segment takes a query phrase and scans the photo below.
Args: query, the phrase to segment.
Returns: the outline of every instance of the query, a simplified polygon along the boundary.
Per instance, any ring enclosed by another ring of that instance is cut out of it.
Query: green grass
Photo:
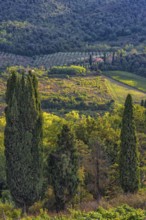
[[[110,77],[118,81],[128,85],[136,88],[142,91],[146,92],[146,78],[142,77],[132,73],[121,71],[108,71],[104,73],[106,74],[105,75]]]
[[[134,90],[131,86],[131,89],[118,84],[116,82],[114,83],[107,79],[106,82],[107,87],[109,92],[110,92],[110,94],[113,99],[114,100],[119,104],[123,104],[125,101],[127,94],[131,94],[133,98],[135,104],[136,103],[141,103],[139,102],[143,99],[146,99],[146,94],[140,91]]]

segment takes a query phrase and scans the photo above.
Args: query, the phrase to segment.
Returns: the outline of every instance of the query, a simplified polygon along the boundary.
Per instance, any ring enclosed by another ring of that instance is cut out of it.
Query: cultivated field
[[[83,63],[89,59],[90,54],[92,54],[93,58],[103,57],[103,53],[101,52],[96,52],[92,51],[94,52],[60,52],[52,54],[36,56],[31,57],[16,55],[8,53],[0,52],[0,69],[4,69],[7,67],[12,66],[37,67],[43,67],[47,69],[52,67],[55,66],[60,66],[67,65],[71,64],[75,62],[81,62]],[[110,55],[110,52],[105,54],[107,54],[107,56]]]

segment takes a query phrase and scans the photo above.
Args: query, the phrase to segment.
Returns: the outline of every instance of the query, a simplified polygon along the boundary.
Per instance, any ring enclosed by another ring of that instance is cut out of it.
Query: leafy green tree
[[[2,115],[0,118],[0,197],[2,196],[2,192],[6,187],[6,175],[5,162],[4,147],[4,133],[5,123],[5,119]]]
[[[125,107],[122,121],[121,138],[120,161],[119,163],[120,175],[120,182],[121,186],[124,191],[125,192],[129,192],[133,193],[137,191],[139,188],[140,181],[139,166],[139,158],[138,145],[137,141],[136,132],[133,114],[133,109],[132,98],[130,94],[129,94],[126,99],[125,103]]]
[[[5,111],[6,115],[5,141],[4,139],[5,146],[6,166],[7,182],[13,199],[18,207],[22,207],[26,212],[28,207],[34,203],[40,196],[41,191],[42,179],[41,173],[42,173],[41,159],[42,129],[42,116],[39,97],[38,92],[38,83],[36,77],[32,73],[20,75],[14,72],[11,75],[7,83],[6,100],[7,106]]]
[[[56,211],[64,210],[66,202],[70,201],[73,196],[75,195],[77,188],[79,182],[77,173],[78,171],[78,158],[77,151],[75,145],[75,140],[73,135],[67,125],[63,125],[63,127],[61,133],[58,137],[58,146],[55,152],[50,154],[48,160],[48,167],[49,181],[53,187],[55,196],[56,204]]]

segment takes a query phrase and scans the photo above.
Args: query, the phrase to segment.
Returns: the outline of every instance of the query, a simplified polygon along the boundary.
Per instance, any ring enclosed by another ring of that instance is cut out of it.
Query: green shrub
[[[43,202],[41,201],[37,201],[39,202],[35,202],[29,209],[29,213],[34,215],[35,213],[35,215],[38,214],[36,215],[40,214],[40,211],[43,207]]]
[[[3,190],[2,193],[1,201],[4,203],[12,203],[12,197],[9,190]]]
[[[12,205],[7,203],[7,204],[0,203],[0,219],[4,219],[4,217],[9,220],[13,220],[13,219],[15,220],[19,218],[20,218],[21,214],[21,210],[19,209],[15,209]]]
[[[107,210],[103,208],[99,207],[94,213],[94,211],[90,212],[85,212],[74,210],[69,210],[70,212],[70,214],[63,215],[61,214],[56,214],[56,216],[49,216],[46,210],[40,209],[40,214],[37,216],[32,216],[34,215],[29,216],[25,216],[21,218],[21,220],[145,220],[146,218],[146,212],[143,210],[139,209],[135,209],[127,205],[123,205],[116,208],[111,208]],[[21,214],[21,211],[18,209],[14,209],[11,205],[7,204],[0,204],[0,219],[15,220],[16,220],[20,219]]]
[[[139,193],[132,195],[134,194],[123,194],[119,195],[115,198],[113,198],[113,199],[109,201],[109,204],[112,206],[121,206],[123,204],[127,204],[132,207],[136,209],[141,208],[141,209],[145,209],[146,205],[146,193],[144,192],[139,192]]]
[[[56,74],[61,75],[59,74],[64,74],[69,76],[70,75],[77,75],[86,74],[86,68],[85,68],[81,66],[78,66],[72,65],[70,66],[56,66],[52,67],[49,71],[49,74]]]

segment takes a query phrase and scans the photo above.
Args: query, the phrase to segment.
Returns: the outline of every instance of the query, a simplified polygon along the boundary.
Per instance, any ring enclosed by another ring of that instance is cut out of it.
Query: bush
[[[2,193],[1,201],[4,203],[12,203],[12,198],[11,194],[9,190],[3,190]]]
[[[145,209],[146,205],[146,193],[144,192],[140,192],[136,194],[125,194],[117,195],[116,197],[112,199],[107,201],[108,200],[103,199],[101,200],[99,205],[105,208],[120,206],[124,204],[126,204],[136,209],[138,208]]]
[[[12,205],[7,203],[7,204],[0,203],[0,219],[5,219],[12,220],[10,219],[14,220],[13,219],[15,220],[19,218],[20,218],[21,214],[21,210],[19,209],[15,209]]]
[[[39,201],[37,202],[35,202],[29,209],[29,214],[33,214],[34,215],[35,214],[36,215],[40,214],[40,211],[43,207],[43,202]]]
[[[64,74],[69,76],[70,75],[77,75],[86,74],[86,69],[84,67],[80,66],[70,65],[72,66],[56,66],[52,67],[49,71],[49,74],[56,74],[61,75],[59,74]]]
[[[139,209],[135,209],[129,206],[124,204],[124,205],[116,207],[116,208],[105,209],[100,207],[96,210],[98,211],[84,212],[80,211],[70,210],[70,214],[64,215],[58,214],[51,216],[48,215],[47,211],[40,209],[40,214],[37,216],[25,216],[21,218],[21,220],[69,220],[67,219],[74,220],[98,220],[96,219],[103,220],[108,220],[106,219],[113,220],[145,220],[146,218],[146,214],[144,210]],[[20,219],[21,216],[21,210],[17,209],[14,209],[11,205],[7,204],[0,204],[0,219],[15,220],[16,220]]]

